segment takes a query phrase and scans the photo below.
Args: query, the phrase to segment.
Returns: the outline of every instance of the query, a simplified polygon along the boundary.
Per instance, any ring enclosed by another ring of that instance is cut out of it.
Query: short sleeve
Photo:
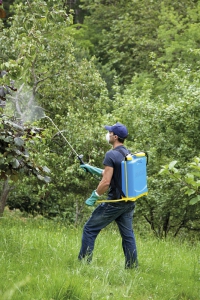
[[[107,166],[114,168],[114,156],[113,156],[111,151],[108,151],[105,156],[103,163],[106,167]]]

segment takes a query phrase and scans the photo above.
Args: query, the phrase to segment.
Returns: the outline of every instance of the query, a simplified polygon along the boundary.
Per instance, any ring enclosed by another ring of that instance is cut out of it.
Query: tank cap
[[[141,157],[146,156],[144,152],[137,152],[139,153],[135,153],[134,156],[139,157]]]
[[[132,156],[133,155],[129,154],[125,157],[125,160],[130,160],[128,161],[133,160]]]

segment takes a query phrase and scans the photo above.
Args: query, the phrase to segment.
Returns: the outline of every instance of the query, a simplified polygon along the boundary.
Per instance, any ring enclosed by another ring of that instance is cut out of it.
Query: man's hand
[[[96,192],[95,190],[94,190],[91,195],[85,202],[88,206],[93,206],[97,200],[98,200],[99,196]]]

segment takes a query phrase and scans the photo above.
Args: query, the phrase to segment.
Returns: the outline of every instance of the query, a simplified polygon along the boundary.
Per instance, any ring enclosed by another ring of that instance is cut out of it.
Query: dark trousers
[[[117,224],[122,238],[122,246],[125,258],[125,268],[137,267],[137,252],[135,238],[132,226],[135,203],[130,201],[126,203],[125,202],[115,203],[102,203],[95,209],[90,217],[84,226],[83,230],[82,239],[82,245],[78,257],[80,260],[86,257],[89,263],[92,259],[92,255],[96,238],[100,231],[114,220]]]

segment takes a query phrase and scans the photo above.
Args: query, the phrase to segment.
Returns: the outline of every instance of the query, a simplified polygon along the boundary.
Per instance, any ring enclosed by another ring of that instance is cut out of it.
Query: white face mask
[[[106,140],[109,144],[110,140],[110,136],[109,132],[107,132],[106,136]]]

